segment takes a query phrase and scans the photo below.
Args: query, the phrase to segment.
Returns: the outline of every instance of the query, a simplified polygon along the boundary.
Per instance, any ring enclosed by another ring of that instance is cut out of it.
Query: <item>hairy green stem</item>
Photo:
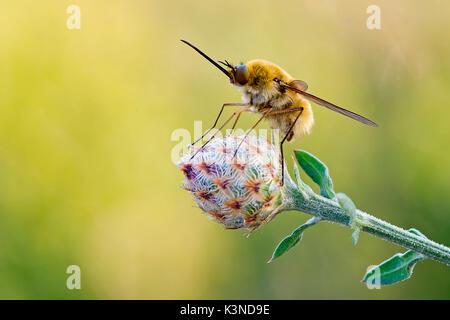
[[[361,230],[383,239],[420,253],[429,258],[450,265],[450,248],[415,234],[386,222],[360,210],[356,210],[356,220]],[[351,228],[351,218],[340,206],[338,202],[328,199],[316,194],[309,189],[303,189],[298,187],[292,180],[288,178],[285,187],[283,210],[295,210],[304,212],[319,217],[324,220],[337,223]]]

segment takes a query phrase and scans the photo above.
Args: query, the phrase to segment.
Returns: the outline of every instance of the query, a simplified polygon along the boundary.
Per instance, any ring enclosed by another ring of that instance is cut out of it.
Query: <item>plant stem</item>
[[[429,258],[443,263],[449,265],[450,263],[450,248],[423,237],[422,237],[384,221],[357,209],[356,214],[356,220],[362,231],[366,232],[383,239],[420,253]],[[328,199],[316,194],[311,190],[301,190],[289,177],[286,182],[283,211],[288,210],[295,210],[304,212],[321,218],[327,221],[338,223],[351,228],[351,217],[340,207],[338,202]]]

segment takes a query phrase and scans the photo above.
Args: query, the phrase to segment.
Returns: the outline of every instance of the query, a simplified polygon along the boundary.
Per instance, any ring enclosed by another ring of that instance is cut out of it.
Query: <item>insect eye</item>
[[[244,65],[242,64],[235,66],[235,79],[240,85],[244,85],[248,82],[249,74],[248,68]]]

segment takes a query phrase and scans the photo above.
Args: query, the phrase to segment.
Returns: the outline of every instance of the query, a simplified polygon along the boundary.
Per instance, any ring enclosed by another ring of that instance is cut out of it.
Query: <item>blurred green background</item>
[[[193,132],[194,120],[203,120],[204,129],[211,124],[223,102],[240,102],[240,96],[225,77],[178,39],[190,40],[215,58],[239,62],[261,57],[277,63],[296,78],[308,81],[310,92],[362,114],[381,124],[376,130],[314,105],[316,123],[312,134],[286,147],[288,156],[294,148],[306,149],[319,157],[329,166],[336,190],[350,195],[359,208],[405,228],[415,227],[433,240],[449,245],[450,201],[449,141],[450,57],[448,1],[322,1],[151,1],[18,1],[0,2],[0,298],[49,299],[109,298],[168,299],[450,299],[450,269],[432,260],[419,263],[411,280],[377,290],[369,290],[360,282],[367,268],[404,249],[362,233],[357,246],[351,245],[349,229],[325,223],[309,230],[299,246],[269,266],[266,262],[279,241],[309,217],[301,213],[284,213],[247,239],[242,231],[227,231],[201,214],[188,193],[178,188],[184,176],[171,161],[171,150],[180,142],[171,140],[172,131],[181,127]],[[81,266],[82,290],[66,290],[66,267],[72,264]],[[366,8],[373,3],[381,7],[381,30],[368,30]],[[81,30],[68,30],[66,8],[73,3],[81,8]],[[258,118],[250,114],[241,116],[241,126],[246,129]]]

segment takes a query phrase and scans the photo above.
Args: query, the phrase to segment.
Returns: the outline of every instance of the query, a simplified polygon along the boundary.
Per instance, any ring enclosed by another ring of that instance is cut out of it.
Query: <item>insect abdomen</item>
[[[314,119],[312,109],[310,103],[305,99],[298,98],[294,104],[294,105],[303,107],[302,113],[295,126],[293,130],[294,134],[292,136],[290,140],[288,136],[288,141],[290,141],[294,138],[297,138],[306,135],[310,134],[312,127],[314,123]],[[291,113],[293,114],[289,117],[294,121],[298,113]]]
[[[307,100],[299,99],[295,99],[289,108],[296,108],[303,107],[303,110],[293,129],[289,133],[291,127],[300,111],[291,112],[283,116],[278,115],[268,116],[268,119],[272,128],[278,128],[280,131],[280,139],[283,139],[288,132],[289,134],[286,139],[290,141],[296,138],[309,134],[312,128],[314,121],[313,115],[312,111],[311,106]]]

